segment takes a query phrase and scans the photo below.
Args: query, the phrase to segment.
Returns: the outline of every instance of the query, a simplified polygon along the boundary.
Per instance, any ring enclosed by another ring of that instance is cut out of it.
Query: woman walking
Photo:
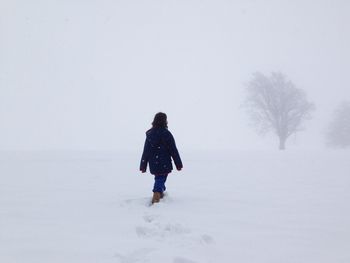
[[[172,161],[173,158],[177,170],[180,171],[183,167],[181,159],[173,136],[168,129],[167,114],[160,112],[156,114],[152,123],[152,128],[146,132],[146,138],[143,152],[140,165],[140,172],[145,173],[147,169],[147,165],[149,163],[150,173],[154,175],[154,181],[155,179],[153,190],[152,204],[158,203],[163,196],[166,189],[165,184],[168,175],[173,170]]]

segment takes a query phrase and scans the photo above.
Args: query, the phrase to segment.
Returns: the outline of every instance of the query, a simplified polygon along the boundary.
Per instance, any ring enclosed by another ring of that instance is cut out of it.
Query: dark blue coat
[[[182,162],[180,156],[176,147],[175,141],[173,136],[167,128],[152,128],[146,132],[146,138],[140,166],[140,171],[146,171],[147,167],[147,164],[149,164],[151,174],[159,175],[160,174],[167,174],[171,172],[173,168],[171,157],[174,161],[175,165],[179,170],[183,167]]]

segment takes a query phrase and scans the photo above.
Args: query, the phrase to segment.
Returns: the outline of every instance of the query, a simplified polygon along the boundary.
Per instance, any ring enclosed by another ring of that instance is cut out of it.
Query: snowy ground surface
[[[335,152],[276,152],[239,152],[228,154],[183,154],[184,172],[171,174],[167,184],[169,196],[161,203],[149,208],[152,180],[151,175],[138,173],[139,154],[121,155],[110,153],[0,153],[0,263],[126,263],[147,262],[180,263],[234,262],[241,263],[350,263],[350,153],[345,151]]]

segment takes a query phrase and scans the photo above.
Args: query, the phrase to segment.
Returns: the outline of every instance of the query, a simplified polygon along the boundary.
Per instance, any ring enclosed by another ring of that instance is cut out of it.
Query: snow
[[[54,152],[0,153],[0,263],[44,263],[111,262],[116,263],[151,262],[190,263],[225,262],[254,263],[309,263],[350,262],[350,213],[349,209],[350,193],[350,156],[348,151],[315,152],[311,151],[261,152],[247,151],[243,152],[197,154],[183,152],[184,169],[180,172],[172,172],[167,181],[168,195],[161,203],[149,207],[153,179],[151,175],[138,173],[140,154],[120,154],[109,152]]]

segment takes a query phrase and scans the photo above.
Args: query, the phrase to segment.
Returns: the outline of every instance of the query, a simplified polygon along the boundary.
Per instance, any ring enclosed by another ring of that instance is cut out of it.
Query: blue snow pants
[[[163,193],[166,190],[165,183],[167,179],[168,174],[164,174],[166,175],[155,175],[154,181],[155,179],[153,190],[153,192],[159,192]]]

